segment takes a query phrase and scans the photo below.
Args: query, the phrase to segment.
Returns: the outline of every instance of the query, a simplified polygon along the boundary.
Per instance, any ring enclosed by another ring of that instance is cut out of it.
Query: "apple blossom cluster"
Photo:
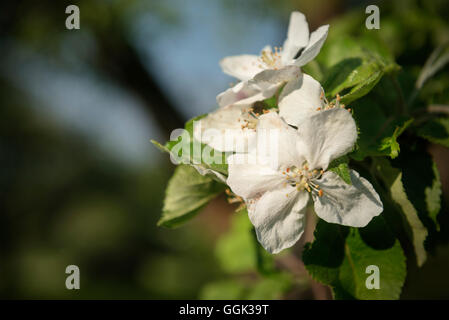
[[[201,174],[213,174],[228,185],[234,196],[244,202],[250,219],[255,228],[258,240],[269,253],[277,253],[295,244],[304,232],[307,205],[311,202],[318,217],[328,222],[355,227],[363,227],[383,211],[383,205],[378,194],[370,183],[353,170],[349,170],[350,184],[333,171],[328,170],[332,161],[340,158],[353,150],[358,135],[356,124],[350,111],[340,104],[338,95],[335,103],[329,103],[319,82],[301,71],[301,67],[316,57],[326,39],[329,26],[325,24],[310,34],[305,16],[299,12],[292,12],[286,39],[282,48],[266,46],[259,55],[241,55],[224,58],[220,63],[222,70],[240,81],[234,86],[217,96],[218,109],[199,120],[193,131],[194,138],[216,150],[227,153],[228,176],[194,165]],[[259,102],[275,97],[275,106],[267,106]]]

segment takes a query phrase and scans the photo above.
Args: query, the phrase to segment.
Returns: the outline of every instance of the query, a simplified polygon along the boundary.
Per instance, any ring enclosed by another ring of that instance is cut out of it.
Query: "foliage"
[[[316,227],[313,242],[306,244],[302,256],[303,263],[312,278],[330,287],[335,299],[399,299],[407,276],[407,266],[421,267],[437,244],[441,230],[442,189],[438,169],[427,149],[430,143],[449,147],[449,97],[446,86],[442,85],[439,90],[429,90],[433,83],[449,83],[445,56],[439,50],[440,58],[430,59],[425,68],[422,51],[431,56],[425,46],[418,47],[409,36],[415,33],[419,35],[438,33],[448,26],[417,5],[410,8],[411,15],[418,14],[423,21],[418,26],[408,23],[402,26],[406,19],[396,4],[388,4],[383,10],[382,31],[368,30],[360,27],[364,21],[359,11],[350,13],[330,23],[330,34],[319,56],[302,69],[322,83],[327,99],[333,103],[338,102],[350,108],[356,121],[359,135],[355,149],[349,155],[332,162],[329,169],[336,173],[347,183],[351,183],[349,165],[358,168],[377,190],[384,204],[384,212],[363,228],[349,228],[320,220]],[[231,276],[258,270],[260,280],[255,284],[236,281],[236,277],[207,285],[202,292],[202,298],[279,298],[291,288],[295,280],[290,274],[277,268],[275,262],[277,258],[266,254],[255,240],[252,228],[244,211],[234,214],[231,230],[217,242],[216,255],[222,269]],[[168,187],[161,225],[170,227],[188,220],[208,201],[225,189],[221,184],[190,169],[190,178],[180,176],[187,174],[188,167],[184,165],[177,170]],[[367,269],[371,264],[380,268],[380,289],[368,289],[366,285]],[[271,98],[262,102],[269,108],[276,108],[276,98]],[[204,165],[226,175],[227,167]],[[173,141],[159,147],[165,151],[172,152]],[[436,38],[432,38],[434,48],[439,48]],[[191,133],[189,121],[185,127]],[[190,157],[185,163],[193,163]],[[391,48],[387,43],[395,43]],[[439,108],[431,108],[437,103]]]

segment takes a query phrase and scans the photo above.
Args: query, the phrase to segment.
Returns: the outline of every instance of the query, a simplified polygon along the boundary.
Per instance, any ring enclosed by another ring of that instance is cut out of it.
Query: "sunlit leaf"
[[[193,167],[186,165],[179,165],[175,170],[174,174],[170,180],[167,186],[162,215],[157,225],[168,227],[173,227],[178,226],[190,219],[203,207],[211,200],[224,191],[225,185],[221,184],[206,176],[200,175]]]

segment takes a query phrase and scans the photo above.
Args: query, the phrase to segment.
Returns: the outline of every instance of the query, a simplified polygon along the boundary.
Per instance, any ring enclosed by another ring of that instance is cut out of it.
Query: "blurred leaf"
[[[338,175],[348,184],[352,184],[350,173],[348,165],[349,160],[347,156],[344,156],[334,160],[329,164],[329,168],[328,170],[332,171]]]
[[[200,209],[219,194],[224,191],[225,185],[219,183],[206,176],[199,174],[193,167],[186,165],[179,165],[175,170],[174,174],[170,180],[167,187],[162,216],[158,222],[158,226],[173,227],[178,226],[190,219],[199,212]]]
[[[223,281],[213,282],[205,285],[201,290],[199,298],[203,300],[234,300],[243,299],[244,295],[245,295],[246,289],[245,285],[234,280],[225,280]]]
[[[449,117],[440,117],[440,118],[430,120],[430,121],[426,122],[423,126],[418,129],[417,133],[420,137],[424,138],[433,143],[437,143],[449,148]]]
[[[316,80],[319,82],[322,82],[324,75],[320,65],[317,61],[318,60],[314,59],[302,67],[302,71],[307,74],[311,76]]]
[[[327,223],[321,219],[318,223],[314,234],[315,238],[314,243],[307,243],[303,253],[303,260],[306,268],[314,279],[332,287],[335,299],[398,299],[405,280],[406,270],[405,257],[398,240],[394,237],[382,216],[374,218],[368,226],[360,229],[344,227],[336,224]],[[379,266],[380,274],[380,289],[366,289],[366,279],[370,276],[366,272],[366,268],[371,265]]]
[[[281,273],[279,274],[273,275],[264,278],[255,284],[251,289],[249,294],[244,298],[250,300],[268,300],[281,299],[283,295],[291,288],[292,284],[292,275],[285,273]]]
[[[231,229],[219,239],[216,246],[215,253],[222,269],[229,273],[239,273],[254,270],[257,268],[257,255],[256,248],[253,243],[252,225],[248,218],[246,209],[233,214]]]
[[[449,61],[449,43],[445,43],[445,44],[438,47],[434,50],[427,60],[420,73],[416,82],[415,86],[419,91],[425,83],[425,82],[433,76],[445,66]]]
[[[215,253],[223,270],[229,273],[240,273],[257,270],[263,275],[274,273],[274,263],[273,256],[266,252],[259,243],[256,238],[253,226],[249,220],[247,210],[245,209],[238,212],[233,215],[231,229],[219,239],[216,248]]]
[[[282,273],[258,279],[254,282],[250,283],[240,282],[236,280],[224,280],[206,284],[202,289],[200,295],[200,299],[225,300],[268,300],[281,299],[284,294],[292,287],[292,276],[286,273]]]
[[[257,238],[256,232],[254,226],[252,229],[252,236],[253,244],[256,249],[257,259],[257,269],[260,274],[266,276],[270,276],[274,274],[279,273],[275,266],[274,256],[266,251],[259,242]]]

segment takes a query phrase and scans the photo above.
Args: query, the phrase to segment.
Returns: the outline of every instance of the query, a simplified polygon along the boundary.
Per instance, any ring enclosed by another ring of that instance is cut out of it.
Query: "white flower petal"
[[[284,170],[288,167],[302,164],[305,159],[302,152],[298,152],[298,143],[300,139],[298,131],[291,127],[275,112],[270,112],[259,117],[259,120],[257,128],[257,151],[259,155],[269,158],[269,164],[273,169],[280,170]]]
[[[284,43],[282,53],[282,62],[286,65],[291,63],[295,56],[302,48],[306,47],[309,41],[309,28],[306,19],[305,15],[296,11],[291,13],[287,36],[287,38]]]
[[[320,51],[323,44],[327,37],[329,25],[325,25],[318,28],[318,29],[311,33],[309,43],[298,58],[294,63],[294,64],[298,66],[302,66],[306,64],[312,60],[317,56]]]
[[[258,240],[267,251],[274,254],[292,246],[300,239],[305,227],[305,219],[306,207],[309,197],[308,192],[298,192],[294,187],[288,186],[287,187],[266,192],[258,199],[254,199],[254,202],[248,205],[248,213],[251,221],[255,228]]]
[[[227,183],[234,193],[246,199],[253,198],[259,196],[267,190],[279,188],[284,183],[285,179],[281,173],[267,166],[260,165],[256,156],[250,153],[248,154],[235,154],[231,155],[227,158],[228,166],[228,176]]]
[[[300,134],[300,147],[303,154],[308,163],[310,168],[316,169],[321,168],[325,170],[331,161],[351,151],[357,138],[357,131],[355,122],[349,111],[345,109],[336,107],[334,108],[318,112],[308,117],[298,125],[298,131]]]
[[[279,84],[297,78],[301,75],[301,69],[297,66],[292,65],[277,69],[268,69],[260,72],[254,76],[254,81],[258,83],[263,83],[265,82],[275,84]]]
[[[329,171],[324,173],[321,179],[315,181],[323,191],[323,195],[320,197],[314,193],[313,197],[316,214],[322,219],[328,222],[355,227],[364,227],[370,222],[372,218],[379,215],[383,210],[383,205],[379,196],[369,181],[360,176],[356,171],[350,170],[352,185],[347,184],[336,174]]]
[[[249,105],[257,101],[264,100],[272,96],[277,92],[278,86],[274,85],[259,85],[253,82],[241,81],[233,87],[221,93],[217,97],[217,102],[220,107],[224,107],[233,104],[245,104]]]
[[[226,151],[248,152],[248,146],[255,142],[256,136],[256,129],[242,128],[245,124],[244,120],[248,118],[248,113],[243,111],[251,106],[245,105],[231,105],[220,109],[219,109],[209,114],[200,120],[194,126],[193,134],[195,139],[202,143],[206,144],[219,151],[228,152]]]
[[[219,63],[221,67],[223,72],[227,74],[237,78],[242,81],[249,80],[253,78],[256,74],[263,70],[260,66],[261,63],[258,56],[254,55],[238,55],[224,58]]]
[[[226,182],[226,177],[222,174],[214,170],[207,168],[206,168],[201,165],[194,165],[196,164],[192,165],[201,175],[205,176],[209,176],[217,179],[214,179],[222,182]]]
[[[310,76],[304,73],[302,76],[287,83],[283,89],[281,94],[279,97],[279,115],[290,125],[298,126],[300,122],[304,120],[304,118],[314,113],[318,108],[322,108],[324,105],[322,98],[323,90],[320,83]]]

